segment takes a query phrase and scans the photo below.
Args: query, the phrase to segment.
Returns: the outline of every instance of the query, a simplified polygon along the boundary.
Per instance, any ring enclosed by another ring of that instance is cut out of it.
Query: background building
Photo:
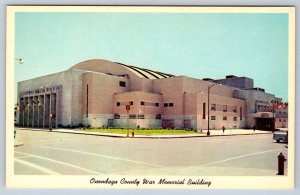
[[[245,77],[238,77],[231,75],[219,80],[205,79],[201,80],[184,76],[178,76],[119,63],[96,59],[82,62],[65,71],[28,80],[18,82],[18,100],[19,107],[18,122],[20,126],[31,127],[39,127],[78,126],[111,127],[138,127],[152,128],[156,127],[173,128],[206,129],[209,117],[210,121],[210,128],[214,129],[229,128],[252,128],[256,125],[258,129],[274,129],[275,119],[274,108],[270,102],[275,99],[280,100],[275,95],[266,93],[263,89],[254,87],[252,79]],[[127,113],[126,105],[130,105],[130,109]],[[210,106],[208,111],[208,97]],[[285,117],[287,121],[287,111]]]

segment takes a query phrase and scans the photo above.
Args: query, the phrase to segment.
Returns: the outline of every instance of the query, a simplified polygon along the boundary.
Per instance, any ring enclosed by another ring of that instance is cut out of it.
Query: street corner
[[[19,141],[14,141],[14,147],[19,147],[24,145],[24,143]]]

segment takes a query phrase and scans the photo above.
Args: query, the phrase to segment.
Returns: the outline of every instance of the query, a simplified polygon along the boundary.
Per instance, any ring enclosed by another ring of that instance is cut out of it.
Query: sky
[[[233,14],[211,13],[88,13],[75,12],[71,13],[45,12],[36,13],[32,12],[18,12],[15,18],[15,57],[24,59],[24,63],[20,64],[15,60],[15,95],[16,93],[17,82],[66,70],[77,63],[91,59],[104,59],[176,75],[182,75],[200,79],[204,78],[221,79],[228,75],[244,76],[254,79],[255,87],[264,88],[267,93],[274,94],[286,101],[288,100],[288,14],[280,13],[237,13]]]

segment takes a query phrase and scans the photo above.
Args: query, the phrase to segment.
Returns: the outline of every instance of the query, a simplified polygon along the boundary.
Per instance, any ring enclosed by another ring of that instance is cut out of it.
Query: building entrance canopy
[[[250,117],[257,118],[274,118],[274,114],[271,112],[259,112],[251,114],[247,115]]]

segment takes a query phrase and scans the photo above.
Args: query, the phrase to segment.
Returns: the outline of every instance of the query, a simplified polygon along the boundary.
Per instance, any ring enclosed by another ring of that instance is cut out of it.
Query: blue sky
[[[263,88],[268,92],[282,98],[286,102],[288,98],[288,14],[260,14],[256,13],[244,14],[197,13],[58,13],[40,13],[16,13],[15,30],[15,58],[24,58],[24,64],[15,63],[15,88],[16,82],[65,70],[78,63],[90,59],[105,59],[177,75],[183,75],[201,79],[207,77],[215,79],[223,78],[227,75],[246,76],[254,79],[255,86]]]

